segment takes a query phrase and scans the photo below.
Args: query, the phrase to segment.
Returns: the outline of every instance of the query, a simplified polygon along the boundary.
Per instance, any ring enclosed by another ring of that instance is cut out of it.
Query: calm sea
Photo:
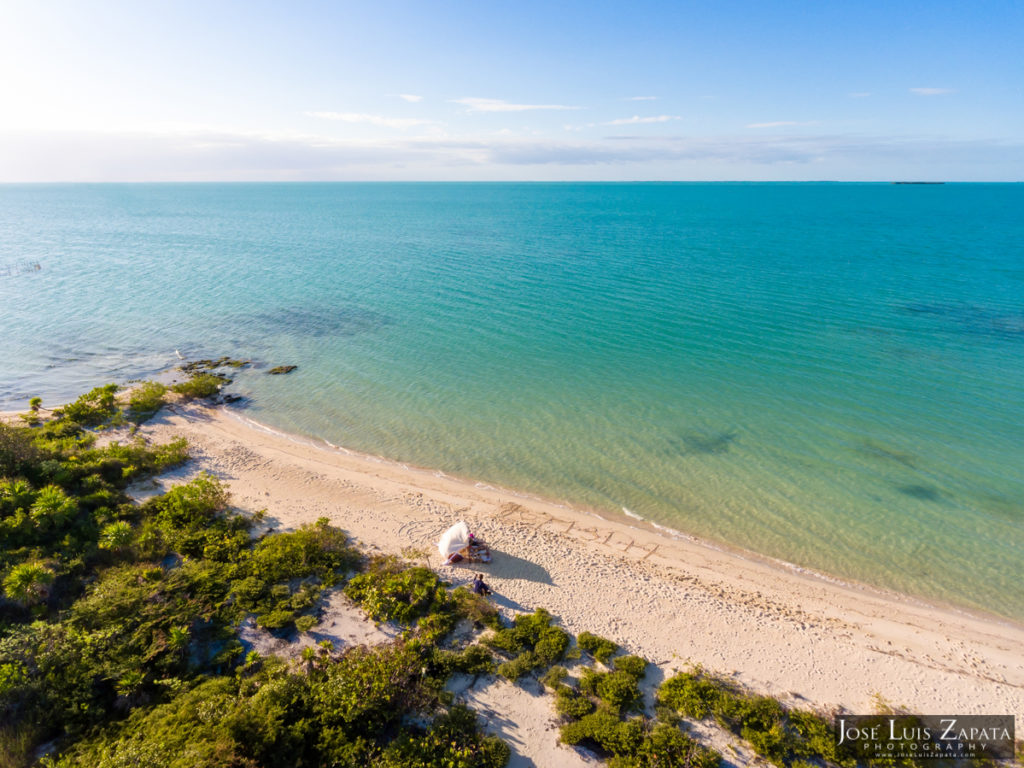
[[[54,404],[102,382],[146,376],[177,361],[174,349],[191,358],[226,355],[300,367],[287,377],[244,372],[234,387],[252,398],[249,415],[271,425],[380,455],[609,511],[628,511],[655,523],[845,577],[1022,619],[1024,563],[1024,185],[754,184],[264,184],[0,186],[0,407],[21,407],[35,394]]]

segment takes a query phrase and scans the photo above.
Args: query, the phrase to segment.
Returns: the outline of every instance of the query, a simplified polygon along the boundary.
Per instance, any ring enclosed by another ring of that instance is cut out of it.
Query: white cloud
[[[749,124],[745,127],[754,129],[765,128],[773,128],[814,125],[817,121],[807,121],[803,122],[795,121],[776,121],[772,122],[756,123]]]
[[[640,124],[663,123],[681,119],[681,116],[665,115],[658,116],[649,116],[645,117],[635,116],[628,118],[623,118],[614,120],[604,123],[604,125],[625,125]]]
[[[406,128],[429,125],[436,125],[436,121],[412,118],[397,118],[359,113],[348,113],[317,111],[311,111],[303,114],[312,117],[349,123],[365,123],[381,127],[396,128]]]
[[[536,110],[575,110],[581,108],[576,106],[556,105],[511,104],[503,100],[495,99],[466,97],[459,99],[452,99],[452,103],[460,104],[468,107],[470,112],[516,112]]]
[[[635,96],[633,97],[629,97],[624,100],[631,101],[652,101],[658,98],[655,96]]]
[[[327,138],[323,136],[201,131],[192,133],[0,132],[0,182],[35,181],[153,181],[394,180],[599,179],[757,179],[794,180],[823,179],[874,180],[898,178],[1019,181],[1014,172],[1024,164],[1024,143],[993,141],[939,141],[923,137],[815,135],[673,136],[616,136],[593,140],[560,140],[519,136],[403,137],[379,136],[364,140]]]
[[[953,89],[926,87],[909,88],[910,92],[918,95],[927,96],[943,95],[953,93]]]
[[[409,94],[398,94],[399,98],[400,98],[408,102],[415,103],[422,101],[423,97],[419,95]]]

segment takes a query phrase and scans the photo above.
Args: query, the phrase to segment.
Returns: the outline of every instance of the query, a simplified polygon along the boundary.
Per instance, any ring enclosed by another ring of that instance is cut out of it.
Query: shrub
[[[448,713],[437,718],[425,733],[418,735],[406,732],[388,746],[374,764],[382,768],[410,768],[414,766],[451,766],[455,768],[504,768],[510,756],[510,748],[497,737],[484,737],[478,731],[475,713],[463,706],[455,706]]]
[[[556,665],[551,667],[545,675],[541,679],[541,683],[547,688],[555,692],[563,688],[567,687],[562,681],[569,675],[567,670],[564,666]]]
[[[167,389],[165,385],[157,382],[147,381],[132,390],[129,400],[130,417],[137,423],[142,423],[150,418],[162,407]]]
[[[487,648],[478,644],[472,644],[460,652],[454,655],[454,662],[451,670],[471,674],[488,674],[493,672],[495,668],[493,657]]]
[[[127,549],[131,544],[133,537],[133,532],[130,524],[124,521],[116,521],[103,527],[99,540],[99,548],[116,551]]]
[[[483,596],[475,594],[463,587],[459,587],[451,591],[450,595],[453,601],[456,614],[472,621],[474,625],[487,627],[497,630],[502,629],[501,617],[494,605]]]
[[[571,719],[578,719],[593,712],[594,705],[590,698],[580,694],[577,690],[566,685],[557,690],[555,704],[556,713]]]
[[[713,711],[716,719],[734,731],[738,731],[745,728],[754,731],[768,731],[783,718],[783,708],[777,700],[767,697],[751,697],[725,690],[720,693]]]
[[[643,658],[633,655],[616,657],[613,661],[613,665],[616,670],[628,673],[638,680],[644,676],[648,662]]]
[[[551,614],[542,608],[538,608],[533,614],[524,614],[516,617],[512,627],[501,629],[483,640],[487,645],[510,654],[519,654],[514,660],[501,665],[498,669],[499,673],[513,680],[533,669],[548,666],[560,660],[569,646],[570,637],[564,630],[550,626]]]
[[[88,393],[81,396],[72,403],[65,405],[59,412],[65,420],[87,427],[100,425],[112,418],[119,413],[115,397],[119,387],[115,384],[109,384],[104,386],[95,388]]]
[[[578,645],[601,663],[606,664],[613,654],[618,650],[618,646],[613,642],[604,638],[585,631],[576,636]]]
[[[28,429],[7,424],[0,420],[0,476],[14,477],[27,474],[28,470],[39,460],[39,451],[33,443],[32,434]]]
[[[659,722],[651,731],[632,755],[611,758],[607,768],[718,768],[722,759],[719,754],[702,746],[682,733],[676,728]]]
[[[630,755],[638,749],[643,739],[643,729],[640,719],[620,720],[618,716],[606,710],[599,709],[575,721],[564,725],[560,728],[561,742],[572,745],[584,742],[591,742],[604,752],[619,755]]]
[[[597,686],[597,693],[600,699],[616,709],[620,709],[634,705],[641,698],[636,677],[625,671],[614,671],[606,675],[599,680]]]
[[[657,695],[659,700],[686,716],[699,720],[710,714],[719,697],[719,689],[714,682],[698,673],[680,673],[666,680],[660,687]]]
[[[392,620],[404,624],[410,624],[435,609],[445,605],[449,602],[448,595],[436,574],[422,566],[404,567],[393,557],[379,557],[372,560],[366,572],[354,576],[345,587],[345,594],[360,605],[376,621]]]
[[[556,627],[545,627],[540,632],[534,647],[534,651],[542,665],[547,666],[562,659],[570,641],[570,637],[567,632]]]
[[[532,650],[526,650],[510,661],[500,664],[497,669],[498,673],[510,680],[514,681],[523,675],[540,665],[540,661]]]
[[[785,730],[781,722],[776,722],[766,729],[744,726],[741,731],[741,736],[750,743],[754,751],[761,756],[780,766],[784,766],[787,757],[791,752],[794,745]]]
[[[44,599],[49,595],[49,589],[55,578],[55,574],[49,566],[36,562],[21,563],[12,569],[3,580],[4,593],[10,599],[24,605],[31,605]]]
[[[70,498],[62,488],[54,485],[49,485],[38,492],[30,509],[30,516],[37,527],[43,530],[51,530],[61,528],[77,511],[77,505],[74,499]]]
[[[210,398],[219,393],[221,386],[225,383],[226,379],[207,373],[200,373],[183,382],[171,386],[172,391],[183,396],[186,400]]]

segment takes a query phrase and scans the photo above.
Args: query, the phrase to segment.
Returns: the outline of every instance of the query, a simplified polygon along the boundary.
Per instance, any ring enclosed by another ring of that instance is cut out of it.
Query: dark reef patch
[[[250,329],[259,329],[265,332],[272,333],[279,330],[290,335],[320,337],[350,337],[372,332],[392,324],[391,318],[372,310],[351,306],[337,306],[328,308],[315,308],[293,307],[263,311],[235,318],[236,322]]]
[[[684,455],[720,455],[728,452],[733,443],[739,438],[736,432],[720,432],[718,433],[685,433],[676,438],[670,439],[670,443],[675,450]]]
[[[923,501],[934,502],[938,502],[944,499],[943,493],[937,487],[921,484],[897,485],[897,490],[901,493],[912,498]]]
[[[933,318],[943,324],[947,330],[955,333],[1011,339],[1024,339],[1024,311],[1009,311],[970,304],[914,302],[901,305],[900,309],[907,314]]]

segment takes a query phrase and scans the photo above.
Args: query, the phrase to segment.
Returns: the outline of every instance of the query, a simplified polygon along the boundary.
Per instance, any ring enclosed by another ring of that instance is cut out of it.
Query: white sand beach
[[[322,445],[263,429],[229,409],[174,405],[140,430],[150,440],[164,441],[180,435],[188,438],[194,458],[187,471],[207,470],[228,482],[238,506],[248,511],[267,510],[267,523],[285,529],[326,516],[363,546],[397,554],[410,546],[430,553],[430,564],[455,585],[472,579],[472,568],[442,566],[434,545],[439,535],[455,521],[464,520],[493,547],[494,562],[480,567],[495,591],[495,603],[508,613],[545,606],[572,633],[586,630],[603,635],[657,664],[661,675],[696,664],[791,703],[827,710],[872,711],[880,697],[891,705],[929,713],[1024,713],[1024,627],[832,579],[691,540],[670,537],[640,524],[606,519],[574,508]]]

